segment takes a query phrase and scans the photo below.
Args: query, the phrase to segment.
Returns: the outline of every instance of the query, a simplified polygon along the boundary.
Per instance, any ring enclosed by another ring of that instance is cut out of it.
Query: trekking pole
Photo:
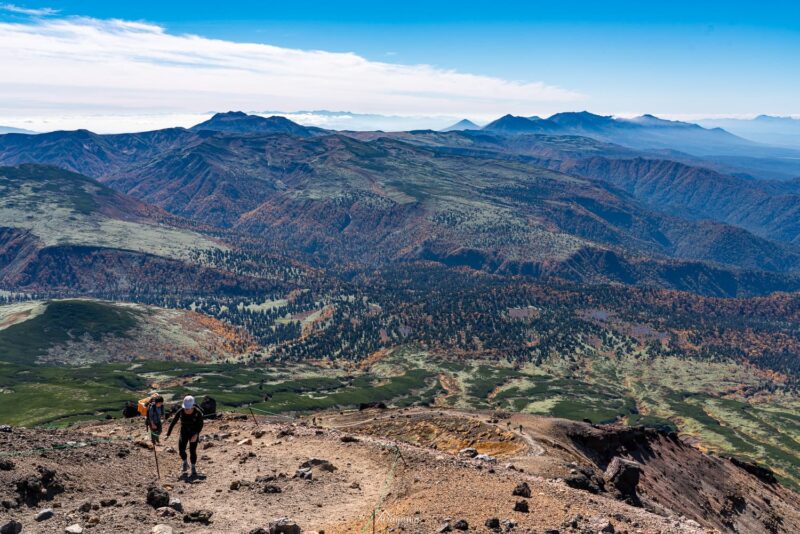
[[[153,449],[157,474],[159,482],[161,481],[160,476],[160,472],[158,460],[157,455],[156,445],[154,443],[153,445]]]
[[[372,534],[375,534],[376,530],[375,520],[376,518],[376,514],[375,510],[373,510],[372,515]]]
[[[253,418],[254,422],[256,426],[257,427],[258,427],[258,423],[255,415],[253,411],[252,407],[249,407],[250,412]]]

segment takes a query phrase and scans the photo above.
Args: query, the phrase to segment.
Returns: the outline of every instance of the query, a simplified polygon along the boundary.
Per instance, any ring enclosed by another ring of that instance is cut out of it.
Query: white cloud
[[[556,109],[584,98],[580,94],[540,82],[521,82],[421,65],[406,65],[368,60],[355,54],[292,49],[262,44],[233,42],[196,36],[171,34],[160,26],[137,22],[83,18],[52,18],[0,23],[0,69],[5,77],[0,87],[0,122],[111,115],[119,118],[164,113],[187,115],[211,111],[275,109],[344,109],[365,113],[419,116],[429,115],[491,118],[502,113],[530,114]]]
[[[35,16],[50,16],[58,14],[60,11],[52,8],[27,8],[13,4],[7,3],[0,3],[0,10],[1,10],[22,15]]]

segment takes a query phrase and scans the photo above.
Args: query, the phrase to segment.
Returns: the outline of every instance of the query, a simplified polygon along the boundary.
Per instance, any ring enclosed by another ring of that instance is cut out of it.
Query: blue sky
[[[441,114],[470,116],[480,119],[504,112],[545,115],[560,110],[588,109],[597,113],[629,115],[647,112],[670,117],[689,118],[767,114],[800,115],[800,8],[797,2],[530,2],[345,1],[333,2],[139,1],[135,2],[81,1],[42,2],[21,0],[13,4],[24,9],[58,9],[44,20],[115,19],[156,25],[172,36],[191,34],[234,43],[262,43],[290,50],[350,52],[374,64],[430,65],[441,73],[454,71],[523,85],[506,91],[486,83],[484,96],[478,90],[466,96],[455,94]],[[388,91],[384,99],[334,98],[330,108],[350,104],[353,112],[435,115],[437,101],[416,94],[414,99],[396,100]],[[323,102],[316,98],[290,98],[270,93],[262,109],[277,109],[286,105],[317,109]],[[7,10],[0,12],[0,19],[16,24],[36,25],[38,16]],[[170,106],[135,105],[128,96],[117,103],[122,110],[149,109],[160,113]],[[427,78],[420,84],[424,91],[439,91],[440,81]],[[561,91],[560,95],[539,93],[529,83]],[[386,87],[390,82],[366,81],[363,90]],[[233,98],[232,104],[248,105],[252,100]],[[79,109],[78,103],[69,101],[63,109]],[[497,96],[495,107],[486,102],[494,92]],[[178,112],[202,111],[185,105]],[[531,96],[519,96],[528,87]],[[206,101],[216,110],[216,100]]]

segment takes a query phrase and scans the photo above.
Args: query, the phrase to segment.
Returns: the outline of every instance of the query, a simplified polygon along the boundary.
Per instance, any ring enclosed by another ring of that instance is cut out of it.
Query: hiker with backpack
[[[182,474],[185,475],[189,468],[187,461],[187,456],[186,449],[188,444],[191,466],[191,476],[196,478],[197,447],[199,442],[199,438],[204,422],[204,416],[202,410],[195,403],[195,398],[188,394],[183,400],[181,407],[176,413],[173,418],[167,432],[167,440],[179,419],[181,423],[181,427],[179,436],[178,447],[179,453],[182,460]]]
[[[154,392],[150,397],[139,401],[139,411],[144,411],[146,427],[149,431],[152,443],[156,445],[160,443],[160,437],[162,430],[162,419],[164,415],[164,400],[162,396]]]

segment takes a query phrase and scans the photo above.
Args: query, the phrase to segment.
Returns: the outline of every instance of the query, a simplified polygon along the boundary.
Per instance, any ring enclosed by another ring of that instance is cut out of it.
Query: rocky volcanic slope
[[[64,430],[34,430],[4,427],[0,434],[0,527],[10,532],[89,532],[103,533],[302,532],[348,533],[372,531],[373,510],[376,532],[561,532],[698,533],[711,532],[796,532],[800,525],[799,497],[774,483],[766,470],[707,456],[671,437],[650,431],[596,426],[508,414],[483,415],[415,409],[390,411],[372,409],[361,412],[328,412],[297,420],[259,420],[257,427],[251,416],[228,414],[207,422],[200,450],[200,477],[178,479],[179,463],[173,438],[158,448],[162,481],[156,481],[153,452],[140,440],[144,433],[141,420],[89,424]]]

